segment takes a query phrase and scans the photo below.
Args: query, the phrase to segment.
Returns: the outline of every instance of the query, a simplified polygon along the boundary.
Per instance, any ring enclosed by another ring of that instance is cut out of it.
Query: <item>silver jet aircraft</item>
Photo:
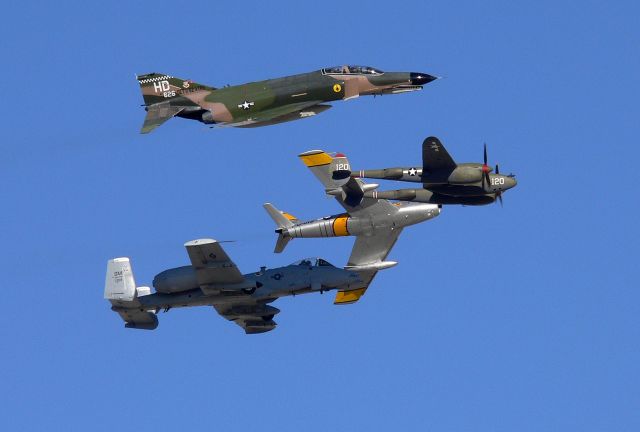
[[[386,200],[367,197],[365,193],[377,188],[378,184],[365,184],[362,180],[350,177],[351,171],[347,158],[341,154],[331,155],[321,150],[314,150],[299,154],[300,158],[324,186],[326,194],[333,195],[347,212],[311,221],[302,222],[290,214],[279,211],[270,202],[263,205],[276,224],[278,237],[274,253],[280,253],[292,238],[311,238],[345,236],[357,236],[347,265],[344,269],[359,272],[365,284],[357,288],[338,289],[334,304],[349,304],[359,300],[379,270],[385,269],[395,266],[397,262],[387,260],[387,256],[397,240],[404,227],[412,225],[437,217],[441,211],[441,206],[433,204],[403,203],[392,203]]]
[[[314,292],[321,292],[336,289],[343,291],[365,288],[368,284],[358,271],[338,268],[319,258],[305,259],[285,267],[270,269],[263,267],[257,272],[242,275],[217,241],[210,239],[201,239],[185,243],[191,265],[169,269],[157,274],[152,282],[156,293],[151,293],[150,287],[136,285],[129,258],[116,258],[108,261],[104,296],[112,305],[111,309],[119,314],[125,322],[125,327],[152,330],[158,326],[157,313],[161,310],[167,311],[174,308],[198,306],[212,306],[220,315],[242,327],[247,334],[263,333],[274,329],[277,325],[272,318],[281,311],[268,304],[281,297]]]

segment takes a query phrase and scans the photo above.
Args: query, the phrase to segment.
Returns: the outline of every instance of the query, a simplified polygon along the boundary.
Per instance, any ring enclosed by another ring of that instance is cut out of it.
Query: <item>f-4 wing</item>
[[[304,102],[293,103],[270,109],[263,110],[254,115],[250,115],[244,120],[228,124],[220,126],[228,126],[248,128],[276,124],[313,116],[329,109],[332,105],[322,104],[320,100]]]

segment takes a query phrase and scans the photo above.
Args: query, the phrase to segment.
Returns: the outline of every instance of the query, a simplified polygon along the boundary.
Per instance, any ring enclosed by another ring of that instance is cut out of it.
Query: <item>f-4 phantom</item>
[[[395,200],[442,204],[482,205],[493,203],[497,198],[502,205],[502,196],[503,192],[516,186],[517,182],[513,174],[506,175],[500,174],[497,163],[493,174],[492,168],[487,165],[487,148],[485,143],[484,150],[484,163],[456,163],[437,137],[429,137],[424,140],[422,147],[422,167],[403,167],[356,171],[351,173],[349,168],[341,174],[361,178],[369,178],[422,183],[422,189],[404,189],[384,191],[368,191],[364,193],[363,197],[380,198]]]
[[[349,177],[348,171],[349,163],[345,155],[337,154],[333,157],[320,149],[302,153],[299,157],[325,187],[325,192],[333,196],[347,212],[310,221],[303,222],[288,213],[281,212],[268,202],[264,206],[277,225],[276,232],[278,236],[274,252],[280,253],[292,238],[313,238],[347,236],[357,237],[345,270],[358,271],[365,283],[363,287],[355,289],[339,289],[334,304],[346,304],[358,301],[379,270],[386,269],[394,266],[398,263],[386,259],[404,228],[436,217],[440,214],[440,206],[431,204],[401,203],[393,204],[386,200],[363,196],[378,185],[369,185],[358,179]]]
[[[125,327],[152,330],[158,326],[157,313],[161,310],[197,306],[212,306],[220,315],[242,327],[247,334],[261,333],[273,330],[276,326],[273,317],[281,311],[269,304],[281,297],[314,292],[322,292],[335,289],[348,291],[368,286],[359,271],[337,268],[320,258],[308,258],[284,267],[269,269],[262,267],[258,272],[242,275],[217,241],[212,239],[198,239],[185,244],[192,265],[168,269],[156,275],[152,282],[156,293],[151,293],[151,288],[136,285],[129,258],[116,258],[108,261],[104,296],[112,305],[111,309],[119,314],[125,322]]]
[[[437,78],[426,73],[406,72],[384,72],[371,66],[345,66],[324,68],[318,71],[239,85],[217,88],[160,73],[153,73],[137,76],[141,89],[147,113],[141,133],[148,133],[171,118],[178,117],[195,120],[209,125],[243,127],[266,126],[313,116],[331,108],[326,102],[351,99],[363,95],[382,95],[409,92],[422,89],[423,85]]]

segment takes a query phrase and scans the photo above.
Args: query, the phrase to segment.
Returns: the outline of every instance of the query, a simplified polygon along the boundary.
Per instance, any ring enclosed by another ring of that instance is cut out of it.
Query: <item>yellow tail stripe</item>
[[[305,165],[308,167],[312,167],[321,165],[325,165],[331,163],[332,158],[328,153],[323,152],[321,153],[306,155],[300,157]]]

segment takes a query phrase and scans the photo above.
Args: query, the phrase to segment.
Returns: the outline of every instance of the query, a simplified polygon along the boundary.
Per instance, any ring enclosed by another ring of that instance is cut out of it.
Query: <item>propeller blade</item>
[[[496,164],[495,171],[496,174],[499,174],[499,168],[498,164]]]
[[[497,197],[500,203],[501,207],[503,207],[503,201],[502,194],[500,191],[498,194],[497,192]]]
[[[487,165],[487,146],[485,141],[484,146],[484,165]]]
[[[483,176],[483,189],[486,183],[486,185],[488,185],[492,184],[491,183],[489,175],[487,171],[484,171]]]

